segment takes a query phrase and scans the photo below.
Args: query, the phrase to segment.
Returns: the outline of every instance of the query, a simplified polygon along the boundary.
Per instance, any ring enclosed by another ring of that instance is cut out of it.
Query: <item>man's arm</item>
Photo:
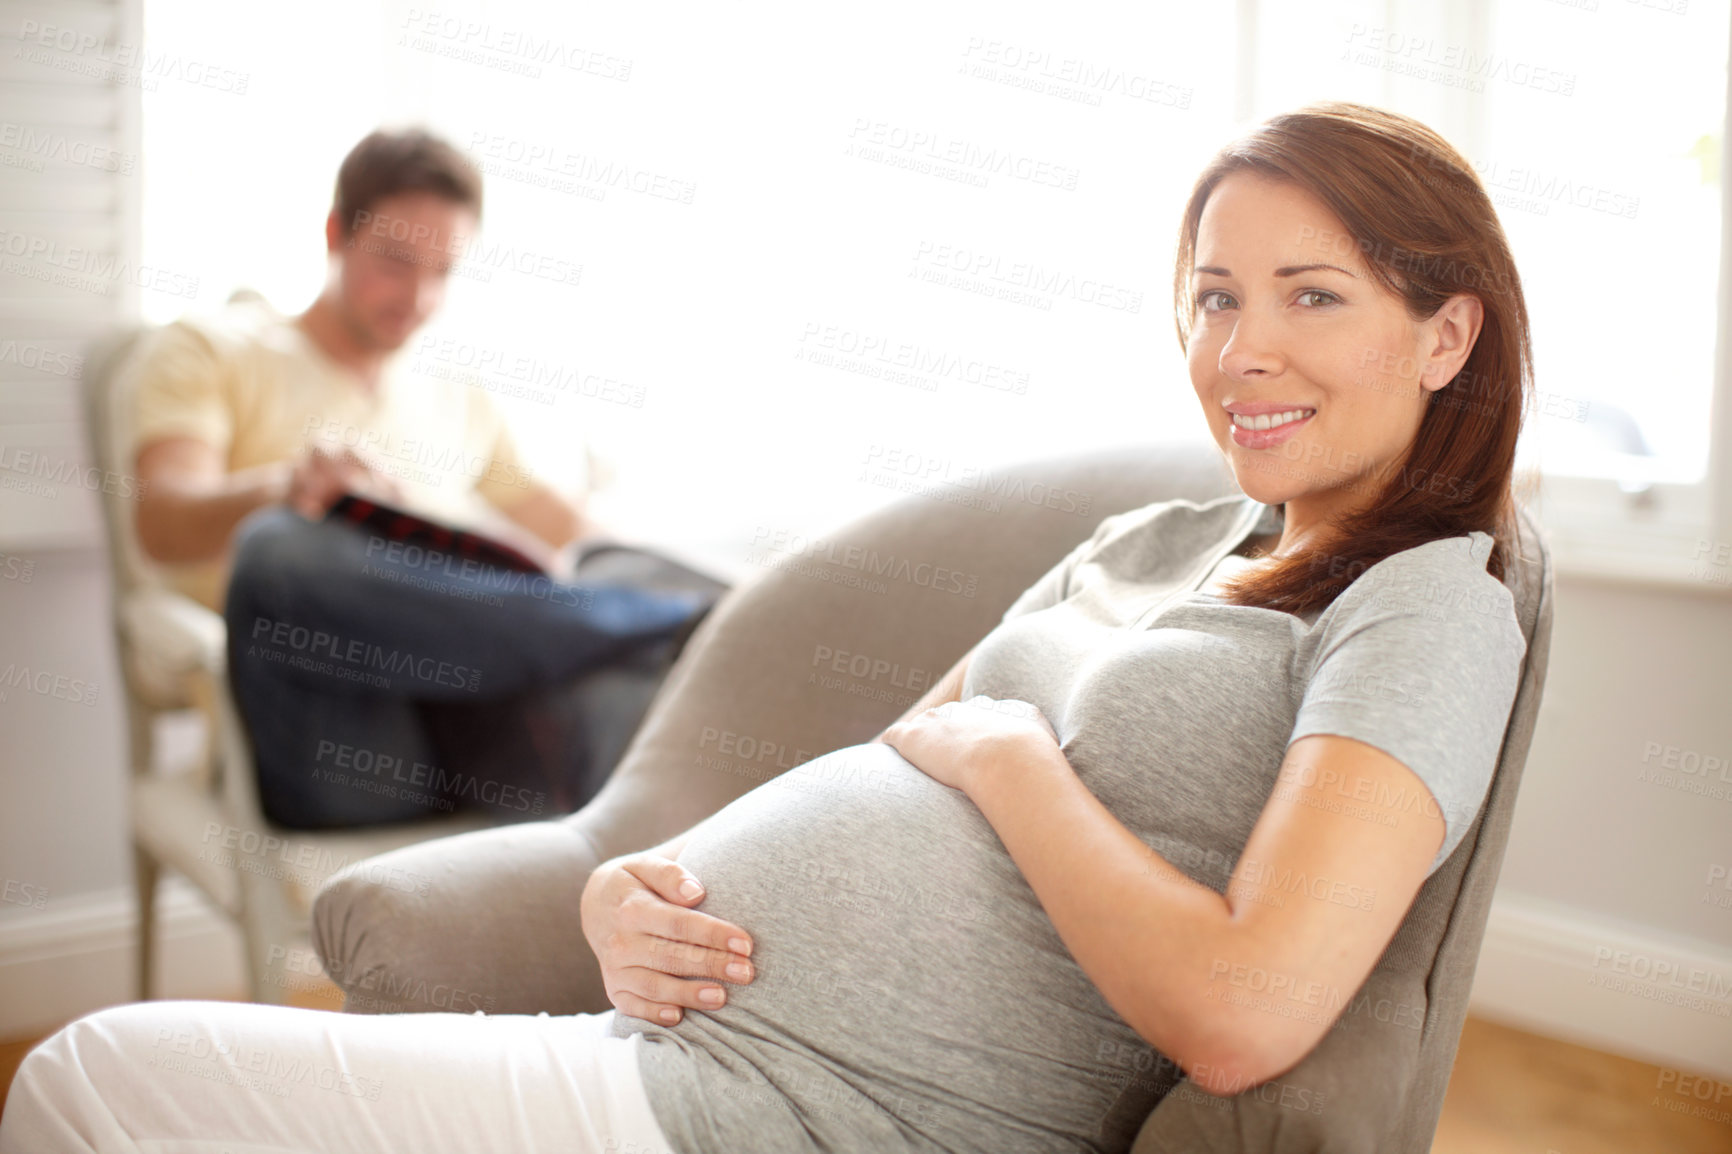
[[[187,563],[214,559],[223,553],[236,526],[256,508],[288,500],[293,467],[286,461],[228,473],[218,450],[194,437],[170,436],[142,444],[134,462],[142,490],[136,516],[137,537],[144,552],[159,563]]]
[[[249,514],[264,505],[285,503],[310,520],[320,518],[346,492],[365,493],[390,502],[401,499],[397,484],[352,450],[318,444],[307,445],[293,462],[272,463],[230,473],[224,469],[221,455],[214,447],[193,437],[169,436],[145,443],[137,454],[136,467],[143,489],[136,521],[140,542],[148,555],[167,564],[210,560],[225,552],[236,525]]]

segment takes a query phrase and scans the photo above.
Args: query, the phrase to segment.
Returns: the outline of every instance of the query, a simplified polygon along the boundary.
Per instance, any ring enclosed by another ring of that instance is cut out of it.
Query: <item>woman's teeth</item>
[[[1279,413],[1258,415],[1254,417],[1237,414],[1230,414],[1233,423],[1242,428],[1250,430],[1263,430],[1280,426],[1293,421],[1314,415],[1315,409],[1297,409]]]

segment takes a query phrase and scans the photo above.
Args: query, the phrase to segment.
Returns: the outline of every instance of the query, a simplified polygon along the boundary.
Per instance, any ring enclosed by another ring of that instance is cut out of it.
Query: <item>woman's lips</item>
[[[1234,444],[1249,449],[1265,449],[1280,444],[1316,417],[1314,412],[1309,416],[1290,421],[1278,427],[1262,430],[1248,430],[1234,423],[1229,414],[1229,424],[1230,434]]]

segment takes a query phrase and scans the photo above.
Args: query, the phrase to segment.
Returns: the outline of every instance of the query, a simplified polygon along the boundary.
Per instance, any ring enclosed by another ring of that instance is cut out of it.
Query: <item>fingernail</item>
[[[699,897],[703,891],[701,885],[692,879],[686,879],[680,887],[680,891],[683,896],[689,899]]]
[[[726,973],[731,977],[743,981],[747,979],[750,975],[750,968],[745,963],[739,962],[735,962],[726,965]]]
[[[679,1017],[679,1013],[676,1009],[668,1008],[660,1011],[659,1016],[663,1021],[672,1024],[677,1022]]]
[[[711,1005],[720,1005],[724,998],[723,992],[718,988],[706,988],[699,992],[699,999]]]
[[[751,952],[751,945],[747,940],[740,938],[730,938],[728,944],[730,950],[744,955],[749,957]]]

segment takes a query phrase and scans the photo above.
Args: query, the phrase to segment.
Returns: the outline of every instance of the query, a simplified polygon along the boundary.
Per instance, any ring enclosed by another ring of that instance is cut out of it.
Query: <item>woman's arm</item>
[[[1421,779],[1395,758],[1362,740],[1317,733],[1290,743],[1277,781],[1223,895],[1190,879],[1126,828],[1075,774],[1049,725],[1026,703],[978,698],[923,714],[890,727],[884,739],[926,774],[969,795],[999,837],[1080,966],[1117,1012],[1148,1042],[1178,1062],[1197,1086],[1222,1096],[1239,1093],[1292,1067],[1321,1040],[1386,948],[1428,873],[1446,831],[1441,813]]]
[[[1139,840],[1084,786],[1055,744],[1024,743],[972,768],[968,791],[1027,879],[1066,945],[1105,998],[1140,1035],[1180,1064],[1194,1083],[1215,1094],[1234,1095],[1290,1069],[1316,1045],[1366,978],[1404,918],[1444,837],[1444,822],[1422,781],[1399,761],[1369,744],[1334,735],[1311,735],[1291,744],[1277,786],[1253,830],[1224,896],[1193,881]]]

